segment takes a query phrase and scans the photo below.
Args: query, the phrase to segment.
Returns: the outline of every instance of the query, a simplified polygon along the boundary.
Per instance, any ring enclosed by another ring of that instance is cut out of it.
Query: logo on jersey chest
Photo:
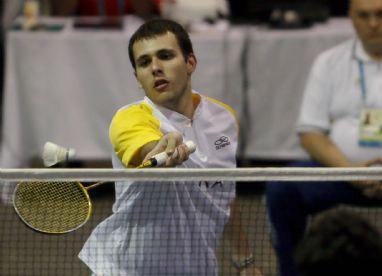
[[[226,136],[222,136],[214,142],[215,148],[217,150],[219,150],[229,145],[230,145],[230,141],[228,137]]]

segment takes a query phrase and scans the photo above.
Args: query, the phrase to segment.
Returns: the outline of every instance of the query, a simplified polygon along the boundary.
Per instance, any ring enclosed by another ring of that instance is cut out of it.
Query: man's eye
[[[358,12],[358,17],[361,19],[367,19],[369,17],[368,13],[364,12],[360,12],[359,14]]]
[[[150,61],[147,59],[142,60],[138,61],[138,66],[141,67],[147,67],[149,65]]]
[[[167,60],[172,58],[173,56],[173,54],[169,53],[161,53],[159,56],[160,59]]]

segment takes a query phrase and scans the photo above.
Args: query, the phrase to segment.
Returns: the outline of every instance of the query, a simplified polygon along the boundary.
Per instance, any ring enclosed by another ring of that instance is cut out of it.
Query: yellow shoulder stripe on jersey
[[[163,135],[160,129],[160,122],[153,114],[153,108],[144,102],[139,104],[130,106],[117,112],[112,121],[110,128],[109,138],[115,152],[119,158],[126,167],[129,167],[140,162],[139,157],[140,149],[146,144],[150,142],[159,140]]]
[[[236,122],[237,126],[238,130],[239,128],[239,123],[235,110],[233,109],[228,105],[216,99],[204,95],[205,98],[223,107],[229,111],[233,116]]]

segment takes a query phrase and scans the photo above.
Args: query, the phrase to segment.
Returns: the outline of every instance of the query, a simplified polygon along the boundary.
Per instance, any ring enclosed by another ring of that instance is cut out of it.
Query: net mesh
[[[78,255],[93,230],[112,214],[112,207],[115,200],[115,191],[114,186],[111,182],[88,192],[93,206],[93,214],[85,225],[75,231],[61,235],[50,235],[37,232],[24,224],[17,216],[12,206],[3,204],[0,205],[0,216],[2,223],[0,230],[1,253],[0,258],[0,275],[90,275],[91,271],[85,263],[79,259]],[[270,228],[266,212],[263,183],[238,183],[235,204],[236,219],[232,223],[231,227],[226,227],[219,240],[216,252],[219,275],[238,275],[236,269],[232,263],[232,255],[238,247],[244,246],[239,240],[237,232],[243,230],[248,239],[248,246],[254,255],[255,265],[265,275],[277,275],[277,267],[275,254],[271,244]],[[378,227],[382,229],[382,208],[363,208],[342,206],[338,208],[349,208],[363,215]],[[63,200],[59,195],[55,201],[63,210],[73,203],[69,198]],[[30,199],[31,204],[38,204],[41,193],[33,193]],[[148,275],[158,275],[157,270],[152,270]],[[152,235],[152,239],[161,239],[160,236]],[[168,229],[169,233],[177,234],[173,229]],[[60,182],[60,186],[64,186],[69,182]],[[141,216],[150,216],[150,213],[142,213]],[[50,205],[45,209],[49,210],[55,208]],[[28,207],[24,205],[23,209],[28,213]],[[143,223],[144,220],[137,219],[137,223]],[[168,244],[162,240],[162,247]],[[150,203],[155,203],[155,195]],[[142,242],[137,239],[129,242]],[[98,254],[99,251],[93,251],[92,254]],[[45,215],[41,212],[40,219]],[[125,241],[134,236],[126,237]],[[81,208],[75,206],[72,210]],[[112,247],[102,249],[107,251]],[[155,206],[154,210],[162,207]],[[99,263],[100,267],[106,264]],[[135,252],[140,255],[143,252]],[[166,275],[178,275],[169,273]],[[175,253],[181,255],[180,251]],[[113,232],[119,229],[112,229]],[[70,216],[70,212],[65,215]],[[64,216],[61,221],[65,221]]]

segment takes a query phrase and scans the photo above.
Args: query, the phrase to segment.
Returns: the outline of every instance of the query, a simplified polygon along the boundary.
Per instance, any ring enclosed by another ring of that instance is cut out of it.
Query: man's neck
[[[193,101],[192,92],[190,91],[183,97],[181,101],[177,107],[175,111],[182,114],[188,118],[192,120],[193,116],[195,110]]]
[[[368,52],[368,55],[374,60],[378,62],[381,62],[382,60],[382,53],[374,53]]]
[[[183,95],[182,95],[180,99],[173,103],[168,103],[168,105],[162,105],[166,108],[181,114],[185,116],[190,119],[194,118],[193,117],[194,112],[196,108],[194,105],[193,97],[191,88]]]
[[[363,47],[365,51],[367,54],[368,55],[369,55],[371,59],[375,61],[380,62],[382,61],[382,51],[379,50],[378,52],[376,51],[372,51],[374,50],[369,49],[364,45]]]

